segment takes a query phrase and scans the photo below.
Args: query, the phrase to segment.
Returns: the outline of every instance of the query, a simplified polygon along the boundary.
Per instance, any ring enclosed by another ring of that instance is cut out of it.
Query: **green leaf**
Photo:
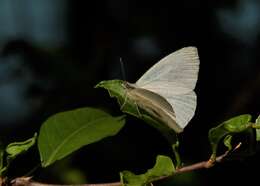
[[[7,159],[11,160],[15,158],[17,156],[25,152],[31,147],[35,144],[37,136],[37,133],[35,133],[33,137],[27,140],[22,142],[18,142],[10,143],[6,148],[7,155]]]
[[[126,90],[124,86],[124,81],[120,80],[110,80],[106,81],[102,81],[95,86],[95,88],[102,88],[106,89],[111,97],[115,97],[117,99],[118,103],[120,106],[125,105],[120,109],[124,112],[132,115],[136,117],[139,117],[139,114],[134,102],[132,100],[128,99],[126,99],[127,93],[126,95]]]
[[[6,168],[4,167],[4,164],[3,164],[3,158],[4,158],[4,150],[3,149],[0,149],[0,177],[2,176],[2,174]],[[1,179],[1,178],[0,179]]]
[[[230,119],[222,123],[216,127],[211,129],[210,130],[208,135],[209,139],[212,149],[212,157],[213,159],[216,157],[217,149],[218,145],[223,138],[228,135],[232,136],[234,134],[243,132],[252,127],[252,126],[251,122],[250,124],[251,116],[252,115],[246,114],[238,116],[237,116]],[[228,141],[226,141],[226,145],[228,145],[229,147]]]
[[[37,133],[35,133],[33,137],[25,141],[19,142],[14,142],[9,144],[5,149],[5,151],[2,148],[0,151],[0,156],[1,160],[0,165],[0,175],[3,176],[6,172],[8,168],[9,167],[12,160],[13,160],[19,155],[26,152],[30,148],[35,144],[37,137]],[[4,160],[4,153],[6,152],[7,155],[5,161]]]
[[[180,155],[178,149],[180,144],[178,140],[178,138],[176,142],[177,143],[172,144],[172,149],[175,156],[176,162],[176,168],[179,168],[181,165],[182,164]]]
[[[113,117],[107,113],[98,109],[90,108],[75,109],[77,110],[68,111],[56,114],[52,116],[45,121],[41,127],[38,142],[38,148],[39,148],[42,166],[45,167],[64,157],[86,145],[96,142],[106,137],[116,135],[124,125],[124,116],[117,117]]]
[[[244,131],[250,127],[251,127],[251,123],[249,123],[251,120],[252,116],[248,114],[244,114],[244,115],[237,116],[232,118],[228,120],[223,123],[225,128],[228,131],[232,133],[239,133]]]
[[[228,148],[229,151],[232,150],[232,144],[231,143],[232,139],[232,135],[226,135],[223,141],[224,141],[224,145]]]
[[[171,128],[164,124],[163,124],[150,114],[141,108],[137,108],[137,107],[136,103],[132,100],[128,98],[126,98],[127,94],[126,89],[124,85],[124,81],[120,80],[110,80],[106,81],[102,81],[95,86],[95,88],[102,88],[106,89],[111,97],[116,98],[122,112],[126,113],[143,120],[147,123],[154,127],[162,133],[167,139],[171,144],[175,143],[177,139],[176,138],[176,133]]]
[[[156,162],[155,166],[151,169],[150,169],[145,173],[140,175],[136,175],[132,173],[129,171],[124,171],[120,173],[121,183],[125,186],[147,186],[154,181],[158,180],[163,177],[167,177],[173,175],[174,171],[175,173],[175,168],[170,158],[166,156],[159,155],[156,160]]]
[[[260,129],[256,129],[256,140],[259,141],[260,141]],[[260,126],[260,114],[256,120],[256,125],[259,126]]]

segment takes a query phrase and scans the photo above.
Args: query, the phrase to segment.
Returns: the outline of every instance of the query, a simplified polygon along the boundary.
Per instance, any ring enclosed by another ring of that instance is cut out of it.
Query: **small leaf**
[[[4,148],[5,150],[4,145],[3,147],[1,140],[0,143],[0,171],[2,169],[4,165],[3,166],[4,156]]]
[[[1,151],[0,153],[2,160],[1,164],[0,175],[4,175],[10,165],[11,161],[13,160],[19,155],[26,152],[30,148],[35,144],[37,136],[37,133],[35,133],[33,137],[25,141],[21,142],[14,142],[9,144],[5,149],[5,150],[7,154],[5,162],[3,159],[4,155],[4,151]]]
[[[248,122],[250,122],[252,117],[250,116],[252,115],[246,114],[244,115],[242,115],[234,117],[224,122],[223,124],[225,128],[228,131],[232,133],[235,132],[233,133],[238,133],[244,131],[249,127],[251,127],[251,124]]]
[[[231,143],[232,139],[232,135],[227,135],[227,137],[226,135],[224,139],[223,142],[224,140],[224,144],[228,149],[229,151],[232,150],[232,144]]]
[[[171,176],[175,172],[175,168],[170,158],[166,156],[159,155],[157,157],[155,166],[151,169],[150,169],[145,173],[140,175],[136,175],[128,171],[124,171],[120,173],[121,183],[125,186],[146,186],[154,181],[155,181],[163,177]]]
[[[172,149],[175,156],[176,162],[176,168],[179,168],[181,165],[182,164],[180,155],[178,149],[180,144],[178,140],[178,138],[176,142],[177,143],[172,144]]]
[[[213,159],[216,157],[217,149],[219,143],[225,136],[230,135],[232,136],[233,134],[238,133],[244,132],[247,129],[252,127],[252,124],[250,123],[251,117],[251,115],[245,114],[246,115],[242,115],[234,117],[222,123],[216,127],[211,129],[210,130],[208,135],[210,143],[211,143],[212,151],[212,157]]]
[[[116,135],[124,125],[124,117],[113,117],[107,113],[98,109],[90,108],[82,108],[74,110],[60,113],[54,115],[47,119],[41,127],[38,142],[38,148],[39,148],[42,166],[45,167],[64,157],[86,145],[96,142],[106,137]]]
[[[176,134],[173,129],[164,124],[163,124],[150,114],[141,108],[137,108],[137,107],[136,103],[132,100],[126,98],[127,94],[124,84],[124,81],[120,80],[110,80],[106,81],[102,81],[95,86],[95,88],[102,88],[106,89],[111,97],[115,97],[122,111],[122,112],[126,113],[143,120],[147,123],[161,132],[168,141],[172,144],[176,142]]]
[[[11,160],[12,159],[13,159],[20,154],[25,152],[31,147],[35,144],[37,136],[37,132],[36,134],[35,132],[34,137],[33,137],[25,141],[21,142],[16,142],[9,144],[6,148],[7,155],[7,159]]]
[[[3,163],[4,154],[4,150],[2,149],[0,149],[0,180],[2,175],[2,174],[6,168],[5,167]]]
[[[260,129],[256,129],[256,140],[259,141],[260,141]],[[256,125],[259,126],[260,126],[260,114],[256,120]]]

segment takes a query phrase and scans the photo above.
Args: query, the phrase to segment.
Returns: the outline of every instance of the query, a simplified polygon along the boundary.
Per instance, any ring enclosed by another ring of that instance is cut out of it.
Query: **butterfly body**
[[[167,126],[173,129],[178,133],[182,132],[183,129],[179,127],[176,123],[176,120],[173,108],[172,107],[163,97],[151,91],[134,86],[129,83],[125,82],[127,83],[126,89],[127,88],[127,98],[133,100],[137,107],[143,109],[155,118],[161,122],[165,123]]]

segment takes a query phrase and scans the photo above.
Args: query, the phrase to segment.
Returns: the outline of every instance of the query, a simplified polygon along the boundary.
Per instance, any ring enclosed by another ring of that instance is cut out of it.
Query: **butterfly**
[[[178,133],[182,132],[194,115],[196,109],[197,99],[194,90],[198,78],[199,66],[199,59],[198,52],[196,47],[185,47],[170,54],[162,59],[154,65],[146,72],[143,75],[137,82],[133,84],[128,82],[124,82],[124,87],[126,91],[126,95],[127,99],[130,99],[136,104],[137,108],[141,108],[158,120],[164,123],[173,130]]]

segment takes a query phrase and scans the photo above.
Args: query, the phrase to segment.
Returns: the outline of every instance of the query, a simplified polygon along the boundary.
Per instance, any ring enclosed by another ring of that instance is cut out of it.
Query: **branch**
[[[122,186],[122,183],[120,182],[106,183],[92,184],[88,184],[70,185],[65,185],[51,184],[47,184],[33,181],[31,178],[32,177],[19,177],[14,179],[10,182],[10,186]],[[216,164],[214,163],[219,163],[223,161],[223,160],[230,152],[231,151],[226,151],[225,153],[217,157],[215,161],[212,161],[210,158],[208,161],[204,161],[200,162],[190,165],[184,166],[178,169],[177,168],[173,175],[177,174],[194,171],[197,170],[205,168],[205,169],[210,168]],[[159,178],[156,181],[164,179],[170,176],[164,176]],[[239,148],[241,144],[240,144],[235,147],[232,152],[238,148]]]
[[[12,180],[10,185],[13,186],[121,186],[121,183],[120,182],[108,183],[93,184],[89,184],[67,185],[51,184],[47,184],[33,181],[31,178],[32,177],[18,177],[20,178],[16,178]]]
[[[216,159],[214,163],[210,158],[208,161],[204,161],[200,162],[190,165],[182,167],[178,169],[173,173],[177,174],[186,172],[190,172],[196,170],[206,168],[204,169],[211,168],[213,165],[214,167],[215,162],[216,162],[219,163],[229,154],[229,151],[226,151],[225,153],[221,155],[216,158]]]

